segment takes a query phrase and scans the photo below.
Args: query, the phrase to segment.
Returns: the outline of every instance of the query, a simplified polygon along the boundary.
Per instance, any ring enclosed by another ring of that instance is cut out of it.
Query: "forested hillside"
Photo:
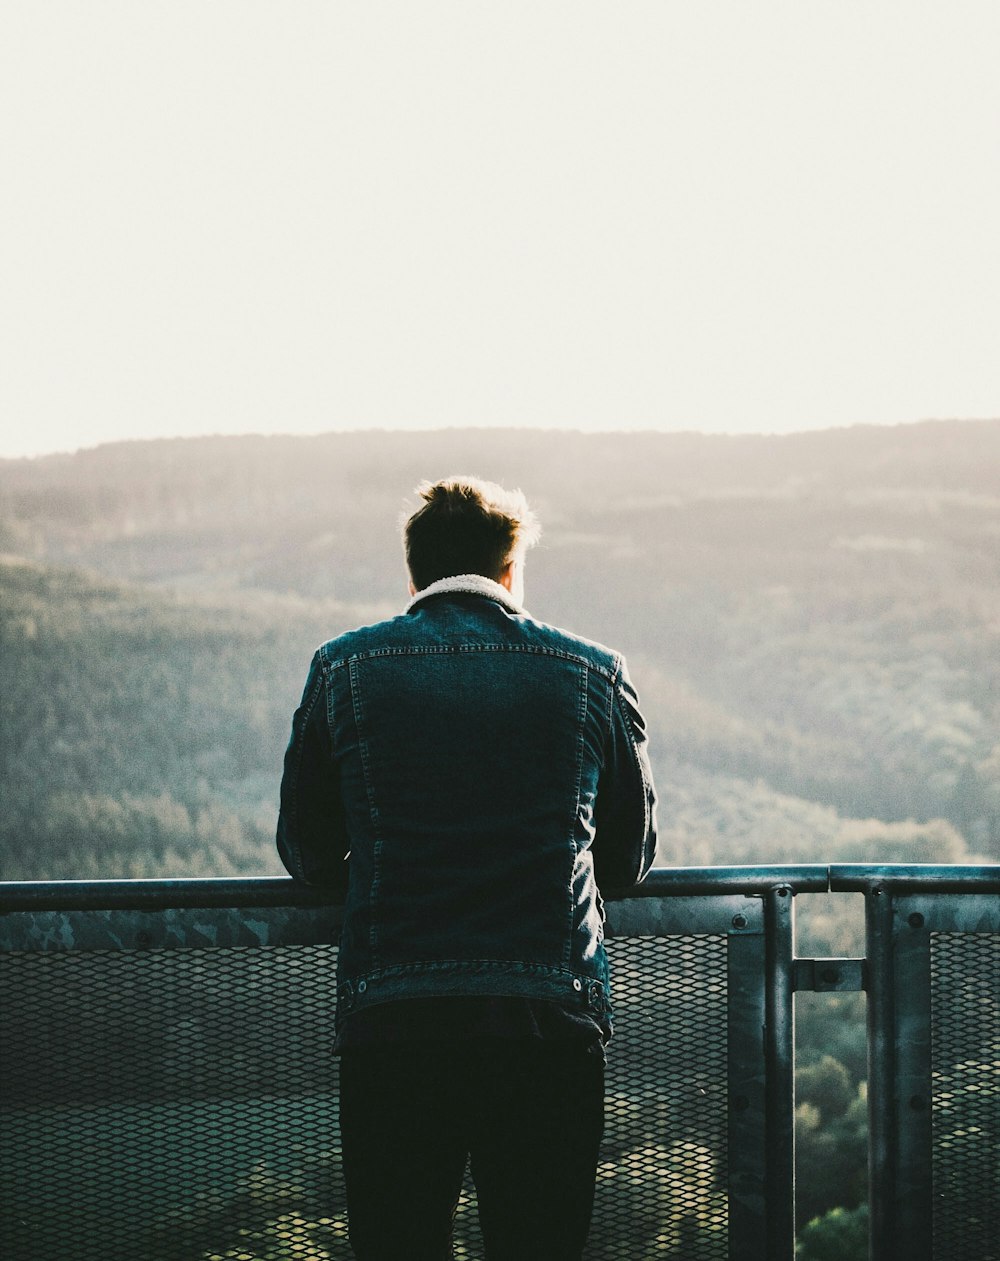
[[[273,871],[272,830],[281,754],[311,649],[341,628],[397,612],[406,597],[397,522],[417,480],[465,470],[521,486],[538,507],[545,531],[526,571],[532,613],[620,647],[627,653],[650,720],[661,795],[664,862],[703,862],[865,859],[962,862],[969,854],[1000,857],[1000,422],[966,422],[764,438],[681,435],[570,435],[527,430],[344,434],[302,439],[249,437],[121,444],[67,456],[0,463],[0,601],[3,813],[1,870],[10,878]]]

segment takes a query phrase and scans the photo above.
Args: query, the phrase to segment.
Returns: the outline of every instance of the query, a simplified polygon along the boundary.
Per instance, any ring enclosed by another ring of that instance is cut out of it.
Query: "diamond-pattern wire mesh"
[[[0,1133],[5,1261],[53,1261],[66,1258],[114,1261],[201,1261],[210,1257],[295,1258],[347,1257],[342,1190],[330,1183],[337,1156],[329,1009],[336,950],[320,947],[7,956],[0,964],[1,1074],[5,1119]]]
[[[0,957],[0,1208],[3,1261],[317,1261],[346,1261],[350,1258],[336,1119],[336,1060],[331,1050],[334,946],[18,954]],[[606,1134],[587,1261],[640,1261],[648,1257],[709,1261],[726,1256],[726,938],[722,936],[611,941],[617,1027],[609,1052]],[[469,1181],[456,1217],[455,1258],[483,1257]]]
[[[609,940],[616,1032],[608,1048],[609,1066],[606,1081],[606,1129],[596,1189],[594,1217],[586,1255],[589,1261],[638,1261],[653,1258],[680,1261],[724,1261],[728,1254],[727,1209],[727,940],[723,935]]]
[[[1000,1261],[1000,936],[984,933],[931,933],[933,1194],[933,1261]]]

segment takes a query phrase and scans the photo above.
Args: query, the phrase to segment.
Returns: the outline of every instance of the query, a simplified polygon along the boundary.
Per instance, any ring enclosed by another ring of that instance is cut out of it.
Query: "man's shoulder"
[[[318,648],[318,654],[328,666],[345,662],[354,657],[381,650],[390,650],[395,647],[405,647],[409,639],[407,632],[407,619],[404,613],[386,619],[346,630],[326,641]]]
[[[602,643],[551,624],[539,621],[525,613],[520,620],[524,626],[527,641],[543,650],[547,649],[584,659],[592,667],[597,668],[614,676],[620,669],[622,657],[620,653]]]

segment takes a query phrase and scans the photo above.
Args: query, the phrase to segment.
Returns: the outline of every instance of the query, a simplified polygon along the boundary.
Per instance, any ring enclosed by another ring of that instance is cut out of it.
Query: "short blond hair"
[[[541,535],[537,519],[521,490],[508,491],[498,484],[470,476],[453,476],[433,483],[424,481],[415,490],[424,503],[404,521],[403,537],[407,566],[415,588],[420,591],[441,578],[473,573],[497,580],[518,551],[533,545]]]

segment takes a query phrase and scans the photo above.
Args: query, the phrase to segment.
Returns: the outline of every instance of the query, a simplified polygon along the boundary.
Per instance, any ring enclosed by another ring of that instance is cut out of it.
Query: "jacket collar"
[[[405,611],[408,612],[421,601],[431,596],[451,593],[481,596],[496,601],[512,613],[522,614],[526,611],[515,601],[504,586],[482,575],[474,574],[465,574],[437,580],[419,591],[407,604]]]

